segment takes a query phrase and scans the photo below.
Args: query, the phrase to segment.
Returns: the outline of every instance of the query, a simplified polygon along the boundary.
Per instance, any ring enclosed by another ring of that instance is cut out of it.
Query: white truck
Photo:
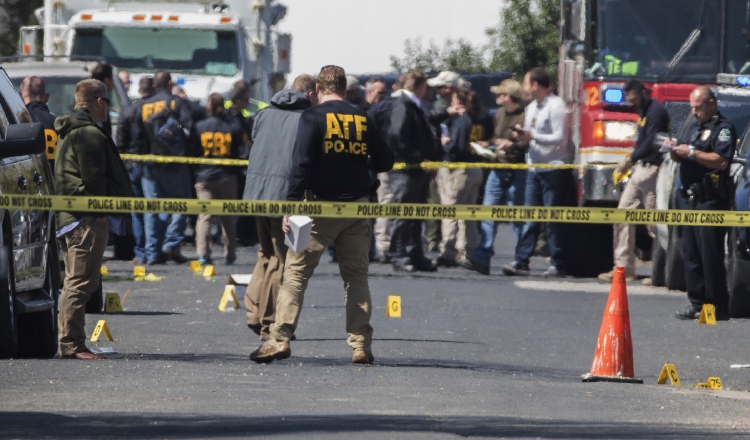
[[[137,83],[142,76],[165,70],[172,72],[174,82],[183,87],[190,99],[205,102],[210,93],[227,93],[235,82],[242,79],[254,83],[254,99],[267,102],[270,98],[274,84],[280,82],[288,72],[291,36],[272,32],[273,26],[284,17],[287,7],[272,0],[143,0],[133,1],[111,0],[45,0],[45,6],[35,14],[42,25],[25,27],[21,29],[20,52],[25,55],[37,55],[36,47],[43,31],[43,56],[48,57],[102,57],[109,63],[130,72],[132,83],[130,93],[133,98],[137,98]]]

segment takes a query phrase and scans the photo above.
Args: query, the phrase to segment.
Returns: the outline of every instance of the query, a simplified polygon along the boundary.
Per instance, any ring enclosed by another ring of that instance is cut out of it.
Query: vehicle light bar
[[[162,15],[151,15],[151,21],[161,21],[163,17]]]
[[[179,21],[179,16],[173,15],[172,15],[168,17],[168,21],[173,22],[175,22]]]
[[[230,23],[232,19],[231,20],[231,17],[224,16],[226,17],[221,17],[220,22],[221,23]]]
[[[727,85],[731,85],[743,87],[750,87],[750,75],[741,75],[721,73],[717,75],[716,80],[717,84]]]
[[[135,21],[145,21],[146,17],[145,14],[135,14],[137,15],[133,15],[132,19]]]
[[[93,17],[92,14],[82,14],[81,16],[81,20],[84,21],[88,21],[92,20]]]
[[[606,104],[615,105],[626,104],[624,95],[623,86],[622,84],[602,84],[600,89],[601,91],[602,101]]]

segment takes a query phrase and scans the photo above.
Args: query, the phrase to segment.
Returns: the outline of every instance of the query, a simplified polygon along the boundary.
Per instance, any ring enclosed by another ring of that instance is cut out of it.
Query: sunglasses
[[[100,99],[105,102],[109,107],[110,103],[110,99],[106,97],[97,97],[99,96],[92,98],[91,101],[95,101],[96,99]]]

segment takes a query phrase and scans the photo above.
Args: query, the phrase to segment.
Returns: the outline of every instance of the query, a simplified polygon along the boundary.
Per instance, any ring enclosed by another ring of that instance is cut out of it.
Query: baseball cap
[[[442,71],[434,78],[428,79],[427,84],[432,87],[438,87],[445,86],[456,87],[460,85],[461,76],[458,73],[450,71]]]
[[[490,87],[491,92],[497,95],[502,94],[506,94],[513,97],[519,99],[523,99],[523,92],[522,85],[518,81],[511,79],[507,79],[503,81],[498,85]]]
[[[356,89],[363,90],[365,88],[361,86],[359,80],[353,75],[346,75],[346,79],[347,85],[346,89],[347,91]]]

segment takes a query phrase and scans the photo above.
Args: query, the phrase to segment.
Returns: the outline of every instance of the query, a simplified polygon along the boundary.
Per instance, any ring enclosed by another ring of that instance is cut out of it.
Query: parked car
[[[19,88],[24,78],[33,75],[41,77],[45,82],[47,91],[50,95],[48,106],[51,112],[57,116],[61,116],[69,113],[75,105],[74,91],[77,83],[84,79],[90,78],[92,70],[97,62],[91,61],[67,61],[61,60],[45,61],[19,60],[11,62],[4,62],[3,66],[14,85]],[[116,67],[113,74],[115,86],[110,94],[110,119],[112,123],[112,136],[115,137],[120,114],[132,104],[124,87],[117,74]]]
[[[49,358],[54,356],[58,351],[57,328],[57,304],[61,277],[55,233],[53,212],[36,209],[15,209],[1,208],[0,213],[0,358],[8,358],[16,356]],[[42,124],[32,122],[31,118],[5,70],[0,67],[0,195],[5,196],[44,196],[53,194],[54,187],[51,170],[45,152],[45,138]]]

